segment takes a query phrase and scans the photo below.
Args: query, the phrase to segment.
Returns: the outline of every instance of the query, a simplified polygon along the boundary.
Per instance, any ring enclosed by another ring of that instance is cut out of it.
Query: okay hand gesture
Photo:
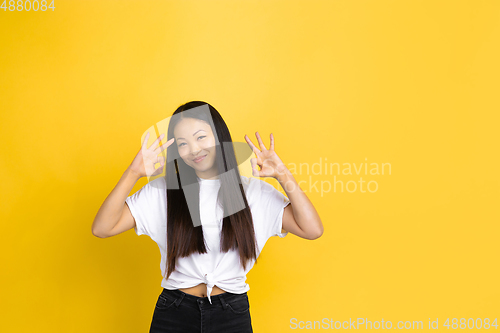
[[[245,139],[248,144],[257,157],[251,159],[252,169],[252,175],[260,177],[272,177],[277,179],[279,175],[283,174],[287,171],[286,167],[274,150],[274,138],[272,132],[270,135],[270,145],[269,149],[266,148],[258,132],[255,132],[260,148],[260,150],[256,147],[247,135],[245,135]],[[257,169],[257,164],[260,168],[260,170]]]
[[[159,143],[163,138],[165,134],[162,134],[153,142],[149,148],[147,147],[148,139],[150,134],[148,130],[141,148],[132,162],[130,166],[131,170],[135,173],[140,177],[150,177],[155,176],[162,173],[165,163],[165,158],[162,156],[157,156],[162,152],[170,146],[174,142],[174,138],[171,139],[164,144],[159,147]],[[154,166],[159,163],[161,165],[157,168]]]

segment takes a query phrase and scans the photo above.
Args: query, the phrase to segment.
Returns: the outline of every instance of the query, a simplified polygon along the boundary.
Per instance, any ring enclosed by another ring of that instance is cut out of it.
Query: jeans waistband
[[[196,305],[200,300],[204,300],[209,305],[208,297],[201,297],[189,294],[186,293],[178,289],[171,290],[169,289],[163,288],[162,295],[169,294],[179,299],[179,303],[182,302],[187,302]],[[225,304],[229,301],[229,302],[233,299],[247,296],[247,292],[240,294],[227,292],[216,295],[210,295],[213,304],[222,304],[225,308]]]

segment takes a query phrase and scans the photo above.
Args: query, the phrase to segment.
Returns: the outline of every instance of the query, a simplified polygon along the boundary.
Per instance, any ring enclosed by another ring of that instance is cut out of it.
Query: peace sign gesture
[[[171,139],[164,144],[158,147],[160,141],[164,138],[164,133],[159,136],[151,145],[148,149],[147,144],[150,133],[148,131],[141,146],[141,148],[132,162],[130,166],[131,170],[135,173],[141,177],[145,176],[150,177],[155,176],[162,173],[166,159],[162,156],[157,155],[162,152],[170,146],[174,142],[174,138]],[[158,168],[154,168],[157,163],[161,164]]]
[[[252,175],[260,177],[272,177],[277,179],[279,175],[284,173],[287,169],[286,167],[274,150],[274,138],[272,132],[270,135],[270,147],[271,148],[267,149],[262,140],[258,132],[255,132],[256,136],[261,150],[260,150],[255,146],[247,135],[245,135],[245,139],[248,144],[257,157],[251,159],[252,169]],[[257,169],[257,164],[260,168],[260,170]]]

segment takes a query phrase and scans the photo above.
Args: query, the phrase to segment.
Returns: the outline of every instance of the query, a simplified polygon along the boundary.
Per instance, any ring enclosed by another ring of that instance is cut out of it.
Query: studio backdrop
[[[500,1],[388,1],[159,1],[5,0],[0,8],[1,216],[1,332],[147,332],[162,279],[158,246],[147,236],[137,236],[133,230],[102,240],[90,231],[95,214],[139,150],[145,131],[154,128],[149,144],[160,134],[157,124],[168,117],[182,104],[197,99],[215,106],[229,126],[233,140],[242,143],[258,131],[267,145],[273,132],[277,152],[318,211],[324,226],[324,234],[313,242],[293,235],[270,238],[247,279],[254,332],[284,332],[307,329],[494,329],[500,315],[499,175],[498,170],[500,63]],[[149,181],[143,177],[129,193],[134,193]],[[261,178],[283,192],[276,179]],[[250,162],[243,160],[242,170],[250,171]]]

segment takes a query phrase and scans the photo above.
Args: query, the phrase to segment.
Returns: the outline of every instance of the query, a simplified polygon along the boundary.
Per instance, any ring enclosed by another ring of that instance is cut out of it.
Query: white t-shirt
[[[126,198],[126,202],[136,222],[135,232],[139,235],[148,235],[159,247],[161,254],[160,268],[163,276],[161,286],[166,289],[176,289],[193,287],[201,283],[207,283],[207,295],[210,302],[210,293],[215,284],[224,291],[239,294],[244,293],[250,289],[249,285],[245,282],[247,274],[254,265],[255,260],[249,261],[245,271],[240,265],[238,252],[234,250],[223,252],[219,251],[222,226],[223,209],[216,202],[220,179],[213,180],[197,178],[200,185],[200,216],[204,235],[207,247],[207,253],[202,254],[194,253],[187,257],[177,259],[175,270],[166,281],[164,274],[166,266],[166,225],[167,221],[166,206],[166,186],[164,177],[159,177],[144,186],[134,194]],[[241,176],[242,182],[252,216],[257,244],[257,258],[268,239],[273,236],[285,237],[289,232],[281,233],[284,208],[290,203],[289,199],[271,185],[266,182],[256,178]]]

